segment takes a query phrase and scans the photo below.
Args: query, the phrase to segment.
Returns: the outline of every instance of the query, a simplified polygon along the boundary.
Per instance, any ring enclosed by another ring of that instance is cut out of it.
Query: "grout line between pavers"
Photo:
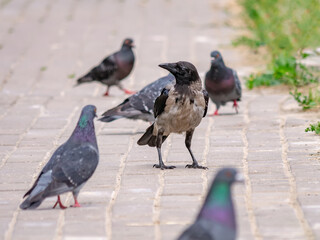
[[[59,133],[57,137],[54,139],[53,143],[53,147],[48,151],[43,160],[39,165],[35,172],[33,176],[33,181],[32,181],[33,183],[39,171],[43,166],[45,162],[47,162],[53,151],[57,146],[58,142],[58,140],[63,134],[66,130],[67,128],[70,124],[72,119],[76,112],[78,108],[79,107],[75,107],[74,109],[67,120],[67,124],[64,127]],[[12,218],[8,226],[8,228],[6,232],[5,231],[5,235],[4,239],[6,240],[8,240],[12,239],[12,236],[14,229],[20,210],[19,206],[18,206],[14,213]],[[28,131],[31,127],[27,130]],[[22,202],[23,198],[21,201]]]
[[[207,166],[208,162],[208,160],[207,160],[210,148],[210,136],[214,120],[212,117],[209,117],[209,120],[205,135],[205,147],[203,153],[202,161],[203,166]],[[202,173],[201,177],[203,182],[202,183],[203,188],[202,192],[202,196],[201,199],[203,200],[206,196],[208,188],[208,176],[207,172],[209,171],[204,170]]]
[[[116,182],[115,187],[112,193],[110,202],[106,208],[106,224],[105,224],[107,239],[110,240],[112,239],[112,215],[113,207],[115,203],[119,193],[121,186],[123,173],[126,165],[126,161],[131,150],[133,146],[134,142],[135,135],[132,135],[129,140],[128,147],[127,151],[123,155],[120,160],[119,169],[116,176]],[[132,134],[133,133],[137,132],[138,128],[138,126],[137,126],[132,130]]]
[[[280,139],[282,150],[282,160],[284,168],[284,171],[289,181],[290,189],[290,203],[300,224],[303,229],[306,239],[310,240],[314,240],[316,239],[311,227],[305,217],[301,206],[298,199],[297,189],[296,185],[296,181],[293,173],[292,172],[290,164],[287,157],[288,149],[288,142],[286,138],[284,130],[286,122],[286,116],[285,118],[284,116],[280,118],[280,124],[279,129]]]
[[[161,202],[161,197],[163,193],[165,182],[165,171],[170,171],[169,169],[167,170],[160,170],[159,168],[158,181],[159,185],[155,195],[155,198],[153,204],[153,219],[152,217],[153,222],[155,229],[154,227],[155,240],[161,240],[162,238],[161,230],[160,225]],[[163,161],[165,164],[169,153],[169,152],[171,145],[172,138],[170,135],[167,139],[167,143],[166,147],[163,152],[162,157],[163,157]]]
[[[255,214],[254,213],[254,209],[252,201],[252,189],[251,182],[249,174],[249,166],[247,156],[248,158],[248,149],[249,145],[248,141],[247,136],[248,125],[250,124],[250,119],[248,110],[249,106],[249,102],[247,102],[245,107],[244,110],[244,121],[245,123],[241,133],[244,146],[243,149],[243,157],[242,161],[243,167],[243,173],[245,180],[245,203],[249,219],[251,231],[255,239],[261,240],[263,239],[259,230]]]

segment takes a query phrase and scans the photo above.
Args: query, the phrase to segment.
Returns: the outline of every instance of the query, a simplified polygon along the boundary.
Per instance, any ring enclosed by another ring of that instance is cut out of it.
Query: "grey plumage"
[[[231,185],[235,182],[243,182],[243,177],[233,168],[224,168],[219,170],[214,179],[209,190],[205,201],[194,223],[185,230],[177,240],[235,240],[237,228],[236,227],[236,222],[234,208],[231,193]]]
[[[144,88],[130,97],[124,100],[122,103],[115,107],[106,111],[99,120],[103,122],[110,122],[122,118],[135,119],[139,119],[150,122],[154,122],[154,111],[153,111],[155,100],[160,94],[162,89],[166,87],[167,85],[171,84],[175,84],[175,80],[174,75],[170,74],[157,80],[144,87]]]
[[[128,94],[134,93],[122,87],[120,81],[128,76],[133,68],[135,59],[134,54],[132,50],[133,44],[133,40],[127,37],[124,41],[122,46],[120,50],[112,54],[103,60],[100,64],[93,68],[85,75],[77,80],[78,84],[90,82],[97,81],[108,86],[105,95],[105,96],[109,96],[109,87],[115,85]]]
[[[206,73],[205,80],[205,87],[208,92],[210,99],[214,102],[216,106],[216,110],[214,115],[218,115],[218,111],[221,105],[225,105],[228,101],[233,101],[234,105],[233,106],[238,114],[238,109],[237,101],[241,101],[241,93],[242,93],[240,81],[235,70],[227,67],[224,63],[221,53],[217,51],[213,51],[211,54],[212,59],[211,64],[210,70]]]
[[[193,164],[185,166],[191,168],[206,168],[199,165],[198,164],[190,148],[191,146],[191,141],[194,130],[200,123],[202,119],[206,114],[208,101],[208,96],[205,90],[202,89],[201,80],[195,67],[191,63],[180,61],[181,62],[174,63],[160,64],[159,66],[171,72],[176,77],[176,84],[173,86],[164,88],[161,92],[160,96],[156,99],[154,106],[154,113],[155,121],[146,131],[138,141],[138,145],[148,145],[152,147],[156,146],[157,148],[159,159],[159,164],[155,164],[154,167],[165,169],[171,169],[175,166],[167,166],[163,163],[161,153],[161,146],[170,133],[179,133],[186,132],[185,144],[193,160]]]
[[[97,166],[99,158],[99,153],[95,133],[93,120],[96,115],[96,107],[92,105],[88,105],[83,108],[79,120],[75,129],[69,139],[56,150],[48,162],[42,170],[34,184],[24,197],[28,196],[20,206],[21,209],[33,209],[38,207],[45,198],[58,195],[58,203],[63,206],[60,201],[59,195],[63,193],[71,191],[73,194],[75,201],[75,205],[78,206],[77,197],[81,188],[94,172]]]

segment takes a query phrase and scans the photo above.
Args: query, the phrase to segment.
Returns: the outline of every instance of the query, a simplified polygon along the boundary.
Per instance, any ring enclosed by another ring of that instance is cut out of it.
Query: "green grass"
[[[305,132],[315,132],[316,134],[320,134],[320,123],[319,121],[315,124],[310,124],[310,126],[305,129]]]
[[[300,106],[301,106],[303,110],[305,110],[313,108],[320,106],[320,91],[316,89],[309,88],[308,94],[306,95],[305,95],[301,92],[299,92],[296,88],[294,92],[290,92],[290,95],[292,95],[299,105]]]
[[[67,77],[71,79],[75,78],[76,74],[75,76],[75,73],[71,73],[73,74],[69,74]]]
[[[308,68],[299,62],[295,57],[289,56],[282,56],[280,55],[272,61],[269,65],[268,70],[262,73],[256,74],[252,74],[247,78],[246,85],[249,90],[255,87],[262,86],[271,86],[283,84],[296,87],[299,87],[307,85],[311,83],[316,83],[319,81]]]
[[[47,69],[47,67],[46,66],[42,66],[41,68],[40,66],[40,71],[46,71]]]

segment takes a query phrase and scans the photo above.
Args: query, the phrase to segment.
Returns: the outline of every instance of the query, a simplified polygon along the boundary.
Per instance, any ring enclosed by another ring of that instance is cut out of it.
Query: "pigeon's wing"
[[[94,146],[90,144],[82,144],[77,147],[71,148],[63,153],[62,158],[52,169],[52,182],[49,186],[46,191],[46,196],[56,195],[69,190],[77,187],[84,183],[91,177],[95,170],[97,166],[99,158],[98,150]]]
[[[154,109],[154,116],[155,118],[161,114],[164,110],[166,106],[166,102],[168,98],[169,94],[169,89],[165,88],[161,91],[161,92],[160,96],[155,100]]]
[[[235,70],[232,69],[233,74],[235,81],[236,94],[238,95],[238,99],[240,100],[242,94],[241,83]]]
[[[207,91],[205,90],[201,91],[203,92],[203,94],[205,101],[205,107],[203,117],[205,117],[207,113],[208,106],[209,96]]]
[[[99,80],[106,79],[110,77],[117,69],[117,65],[115,59],[113,55],[111,55],[103,60],[98,66],[94,67],[91,71],[91,73],[94,79]]]
[[[31,188],[27,191],[23,197],[23,198],[30,194],[38,184],[39,182],[39,181],[44,174],[51,170],[56,163],[60,161],[62,153],[64,152],[65,148],[65,143],[56,149],[56,150],[50,159],[47,163],[43,168],[40,173],[38,177]]]
[[[142,89],[137,93],[130,97],[129,101],[131,106],[136,109],[142,112],[154,114],[154,106],[156,98],[160,95],[162,90],[169,84],[173,84],[175,80],[174,75],[170,74],[157,80],[156,81],[149,84]]]
[[[178,239],[179,240],[214,240],[213,236],[200,224],[197,222],[195,222],[195,223],[185,230],[182,234]]]

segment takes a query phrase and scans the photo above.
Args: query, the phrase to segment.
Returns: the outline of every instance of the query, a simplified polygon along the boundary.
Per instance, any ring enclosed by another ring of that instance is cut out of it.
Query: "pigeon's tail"
[[[88,82],[91,82],[95,80],[93,78],[90,71],[89,73],[82,77],[77,80],[77,85]]]
[[[155,147],[156,145],[156,136],[153,135],[154,124],[153,124],[149,127],[148,127],[146,131],[143,135],[138,141],[138,145],[149,145],[151,147]]]
[[[33,201],[32,202],[32,198],[31,200],[29,196],[28,198],[23,201],[20,206],[20,208],[24,210],[29,209],[34,209],[38,207],[42,202],[44,199],[44,198],[39,200]]]
[[[120,105],[107,111],[103,113],[101,118],[98,120],[104,122],[109,122],[125,117],[125,113],[121,111],[122,105],[121,103]]]

